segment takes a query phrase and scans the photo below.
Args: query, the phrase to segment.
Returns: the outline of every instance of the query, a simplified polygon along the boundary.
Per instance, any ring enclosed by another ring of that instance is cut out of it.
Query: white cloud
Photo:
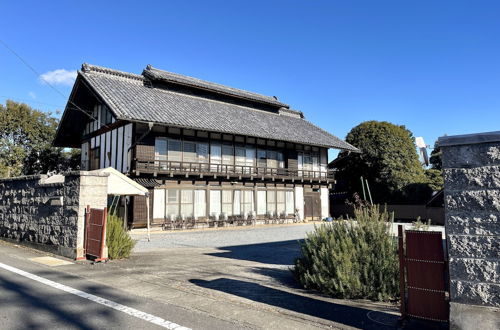
[[[47,82],[54,85],[67,85],[71,86],[75,80],[77,75],[77,74],[76,70],[72,71],[70,71],[63,69],[56,69],[58,70],[49,71],[41,75],[40,76],[40,80],[43,82]]]
[[[30,91],[28,94],[32,99],[36,99],[36,94],[34,92]]]

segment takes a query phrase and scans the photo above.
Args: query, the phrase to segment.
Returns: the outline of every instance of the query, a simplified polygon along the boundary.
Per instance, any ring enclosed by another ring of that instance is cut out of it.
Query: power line
[[[0,38],[0,43],[15,56],[26,66],[40,79],[48,85],[48,86],[65,99],[67,98],[67,97],[50,83],[45,79],[44,79],[40,73],[23,58],[13,49],[1,39]],[[108,128],[108,126],[104,124],[96,118],[95,118],[89,113],[81,108],[76,104],[70,100],[68,99],[68,103],[69,103],[75,107],[74,109],[81,111],[83,113],[93,120],[97,121],[99,125]]]
[[[12,97],[4,95],[0,95],[0,97],[2,97],[8,100],[12,100],[17,102],[19,101],[23,102],[36,103],[44,105],[56,107],[60,107],[64,108],[64,105],[59,104],[59,105],[33,100],[28,99],[24,98]]]

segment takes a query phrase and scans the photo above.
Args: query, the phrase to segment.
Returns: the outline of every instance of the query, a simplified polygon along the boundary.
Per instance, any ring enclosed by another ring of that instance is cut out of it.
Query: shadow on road
[[[243,245],[230,246],[218,248],[224,252],[206,254],[208,255],[227,258],[251,261],[267,264],[288,265],[292,265],[295,258],[300,255],[300,244],[304,240],[288,240],[290,241],[285,241],[266,243]]]
[[[208,281],[193,278],[190,282],[201,287],[219,291],[252,300],[253,301],[270,305],[296,312],[331,321],[345,325],[365,329],[393,329],[393,327],[386,326],[376,323],[369,319],[367,315],[371,310],[363,308],[337,304],[271,288],[256,283],[224,278]],[[383,313],[385,318],[395,324],[397,322],[398,316],[387,313]]]
[[[25,285],[19,281],[7,279],[6,277],[0,275],[0,286],[5,294],[0,301],[0,309],[8,309],[14,307],[16,311],[19,311],[19,307],[25,311],[21,314],[13,314],[10,320],[11,324],[15,324],[21,329],[45,329],[52,328],[54,324],[68,328],[82,329],[85,330],[96,329],[97,324],[93,321],[99,320],[99,324],[113,324],[118,321],[117,312],[109,308],[83,299],[68,293],[61,291],[57,293],[52,292],[52,288],[42,285],[41,287]],[[89,285],[79,289],[83,291],[91,293],[101,297],[109,297],[108,290],[104,290],[104,288],[92,285]],[[127,303],[122,299],[121,303]],[[52,273],[53,280],[55,273]]]

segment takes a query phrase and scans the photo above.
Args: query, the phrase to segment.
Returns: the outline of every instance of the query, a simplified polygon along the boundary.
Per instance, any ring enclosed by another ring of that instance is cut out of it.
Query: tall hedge
[[[399,275],[397,252],[397,241],[390,235],[391,218],[386,211],[380,211],[379,206],[367,206],[355,209],[355,219],[343,220],[321,225],[308,235],[301,247],[301,257],[296,259],[293,271],[296,278],[305,288],[317,290],[337,298],[360,298],[384,301],[392,299],[398,295],[399,289],[398,285]]]

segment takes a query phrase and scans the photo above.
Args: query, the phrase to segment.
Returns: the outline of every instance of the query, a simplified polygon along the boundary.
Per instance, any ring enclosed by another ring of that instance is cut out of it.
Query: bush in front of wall
[[[293,272],[297,280],[307,289],[314,289],[334,297],[350,299],[357,298],[385,301],[397,297],[399,290],[399,268],[397,250],[397,241],[391,234],[392,218],[387,211],[380,211],[379,206],[368,206],[356,207],[354,213],[354,219],[343,220],[321,225],[308,235],[301,247],[302,256],[296,259]]]
[[[128,233],[123,227],[123,220],[116,215],[112,214],[108,214],[107,218],[106,233],[106,242],[108,249],[108,257],[111,259],[117,259],[128,258],[130,255],[132,250],[135,245],[135,241],[130,237]]]

